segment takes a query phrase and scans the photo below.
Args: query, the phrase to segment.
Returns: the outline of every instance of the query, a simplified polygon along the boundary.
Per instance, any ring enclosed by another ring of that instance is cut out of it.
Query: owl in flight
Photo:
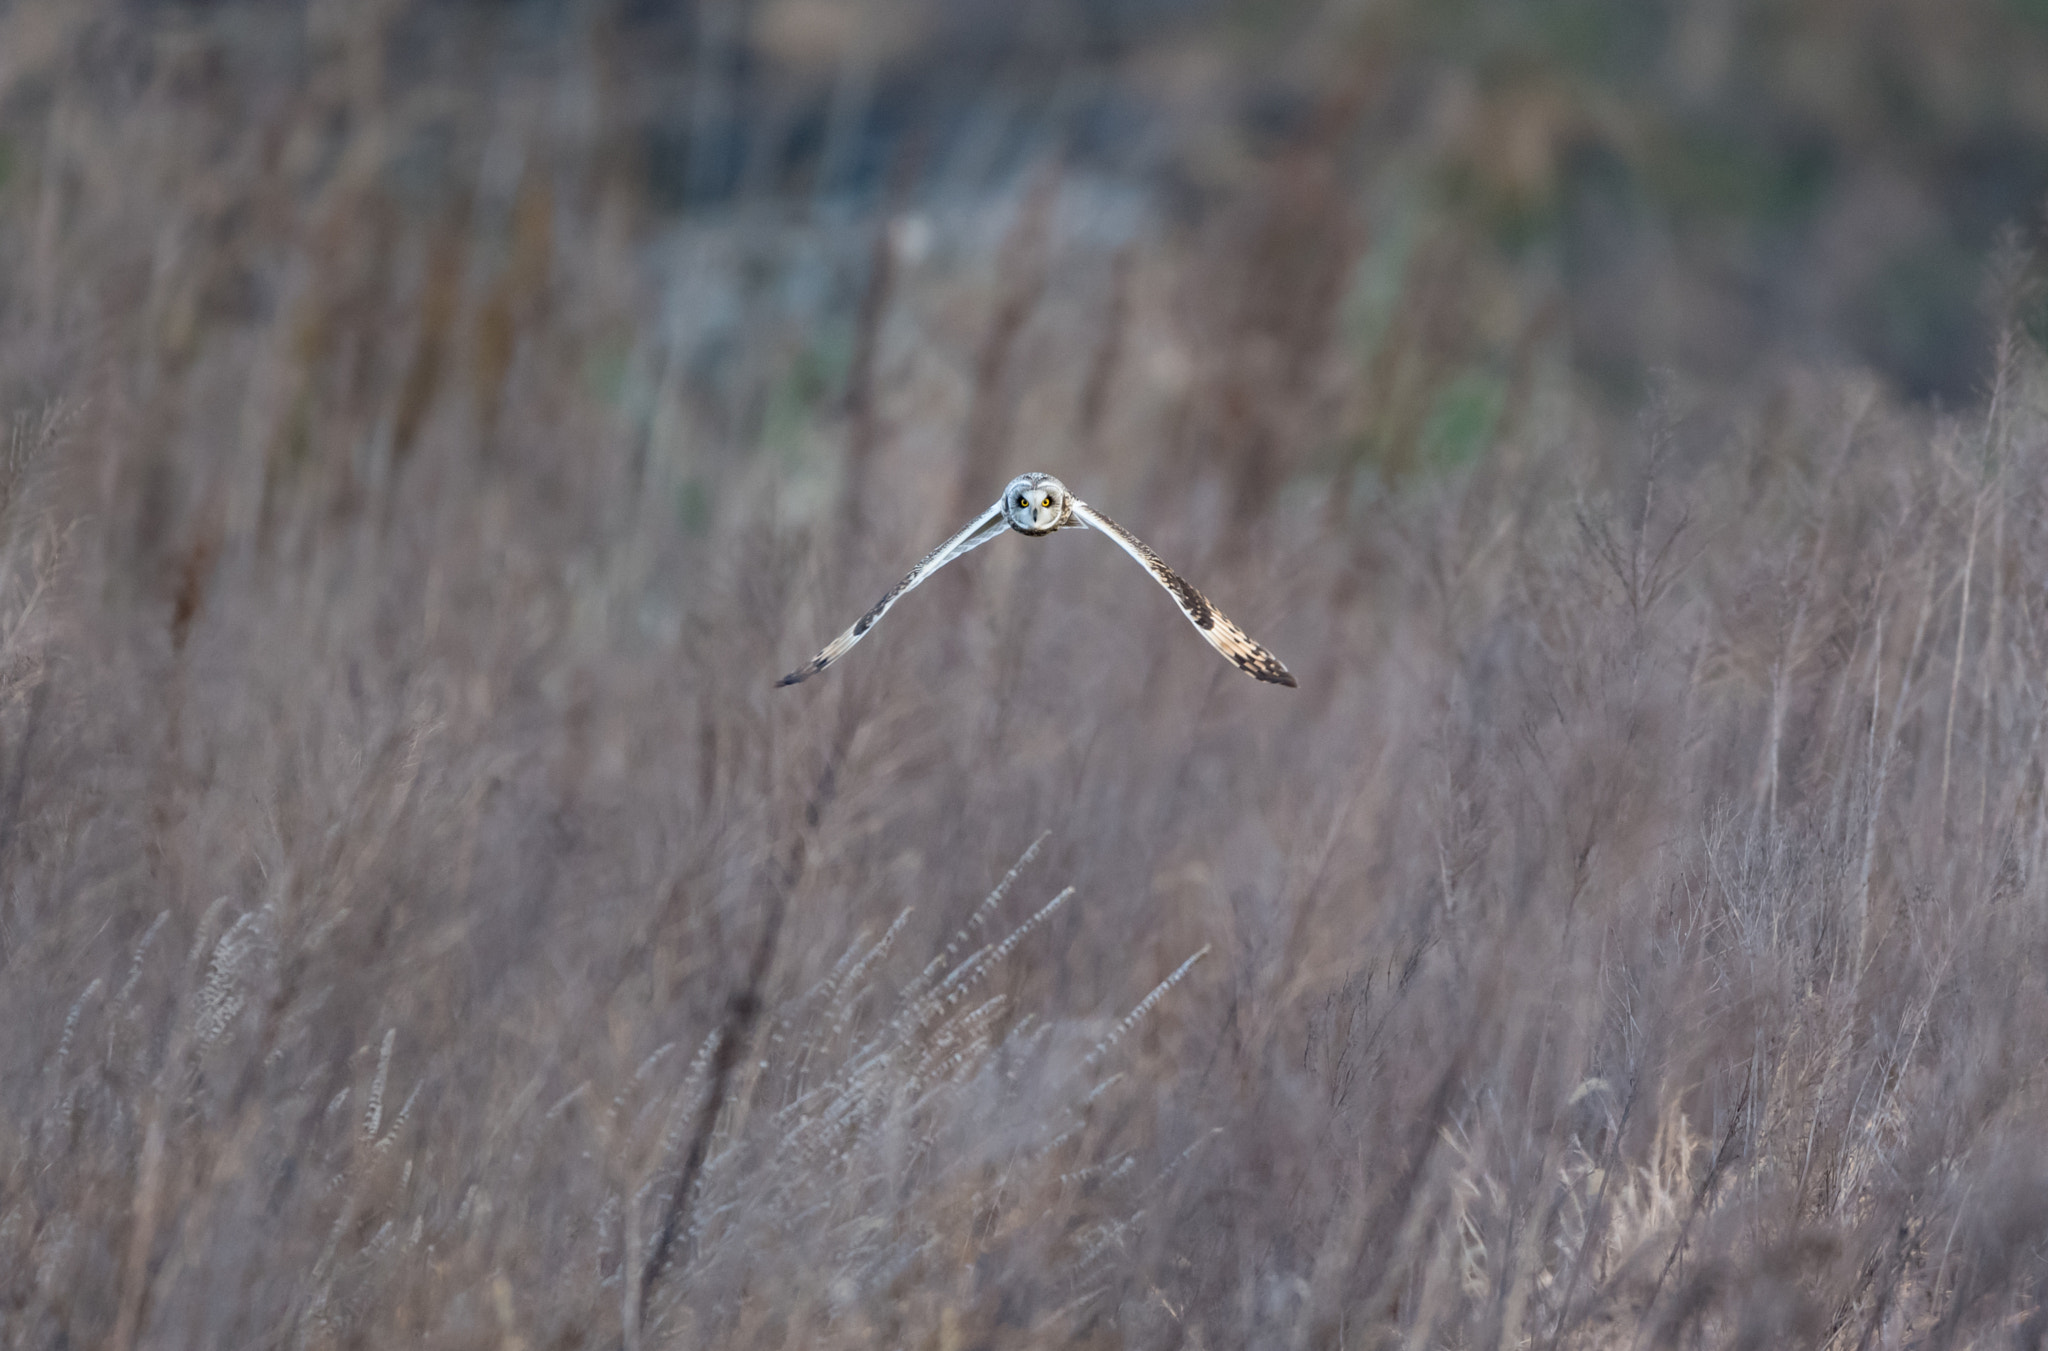
[[[947,564],[1010,529],[1029,537],[1043,537],[1065,528],[1095,528],[1138,561],[1168,591],[1201,636],[1241,670],[1261,681],[1292,687],[1298,683],[1280,661],[1254,641],[1132,534],[1070,493],[1061,481],[1046,473],[1026,473],[1010,482],[1002,499],[929,554],[878,603],[809,662],[777,682],[783,686],[795,684],[827,668],[870,631],[895,602]]]

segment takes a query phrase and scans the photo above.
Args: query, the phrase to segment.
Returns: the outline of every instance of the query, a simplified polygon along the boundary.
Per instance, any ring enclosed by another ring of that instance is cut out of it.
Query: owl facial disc
[[[1072,496],[1060,480],[1046,473],[1028,473],[1013,479],[1005,491],[1003,502],[1005,518],[1013,529],[1029,535],[1045,535],[1061,527],[1068,519]]]

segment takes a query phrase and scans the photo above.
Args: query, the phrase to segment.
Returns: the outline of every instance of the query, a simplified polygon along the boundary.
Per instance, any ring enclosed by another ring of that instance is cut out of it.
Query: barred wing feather
[[[811,661],[777,681],[778,687],[796,684],[825,669],[842,656],[864,636],[902,596],[914,589],[942,567],[1007,530],[1009,526],[1000,501],[922,559],[900,582],[847,630],[821,650]]]
[[[1295,688],[1298,682],[1278,659],[1252,639],[1138,538],[1099,511],[1074,498],[1071,505],[1074,516],[1108,536],[1137,561],[1172,595],[1178,606],[1207,642],[1244,672],[1261,681]]]

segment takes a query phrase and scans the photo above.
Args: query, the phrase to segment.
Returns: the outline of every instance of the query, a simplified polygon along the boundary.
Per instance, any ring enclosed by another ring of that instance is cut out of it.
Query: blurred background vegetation
[[[1029,243],[1004,224],[1036,173],[1057,176],[1062,271],[1140,240],[1271,252],[1240,294],[1201,296],[1299,381],[1310,357],[1343,363],[1355,416],[1324,407],[1290,432],[1297,470],[1460,461],[1491,442],[1537,363],[1557,359],[1618,408],[1633,407],[1660,371],[1712,388],[1752,387],[1792,364],[1870,368],[1906,398],[1959,407],[1983,393],[1991,348],[1986,265],[2003,234],[2031,241],[2048,195],[2048,12],[2027,0],[1365,2],[734,0],[673,4],[15,5],[0,73],[0,204],[34,249],[10,305],[80,303],[47,293],[73,254],[104,246],[83,223],[107,166],[95,138],[192,137],[202,156],[162,155],[147,243],[161,288],[167,248],[189,258],[175,295],[151,294],[160,357],[184,362],[224,326],[300,301],[305,363],[326,370],[351,310],[403,275],[418,285],[422,342],[487,383],[510,367],[520,315],[566,283],[549,262],[563,214],[591,219],[619,294],[580,306],[598,326],[644,323],[648,284],[690,292],[665,321],[687,348],[693,385],[745,444],[775,445],[841,410],[880,216],[909,216],[920,262],[978,271]],[[352,358],[358,377],[402,384],[396,440],[411,441],[439,380],[383,352]],[[593,381],[624,378],[623,339],[580,342]],[[337,237],[316,249],[332,275],[299,282],[289,253],[321,229]],[[764,345],[778,349],[772,378],[735,374]]]

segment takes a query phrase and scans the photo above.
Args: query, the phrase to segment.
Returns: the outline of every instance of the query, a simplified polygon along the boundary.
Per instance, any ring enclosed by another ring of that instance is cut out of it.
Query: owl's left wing
[[[859,641],[900,598],[947,564],[1008,530],[1003,501],[998,501],[955,535],[935,548],[888,593],[846,631],[828,645],[808,663],[777,681],[778,686],[793,685],[825,669]]]
[[[1252,639],[1140,540],[1104,514],[1074,497],[1070,502],[1074,518],[1104,533],[1137,561],[1171,594],[1185,615],[1210,644],[1243,671],[1261,681],[1295,688],[1298,682],[1278,659]]]

